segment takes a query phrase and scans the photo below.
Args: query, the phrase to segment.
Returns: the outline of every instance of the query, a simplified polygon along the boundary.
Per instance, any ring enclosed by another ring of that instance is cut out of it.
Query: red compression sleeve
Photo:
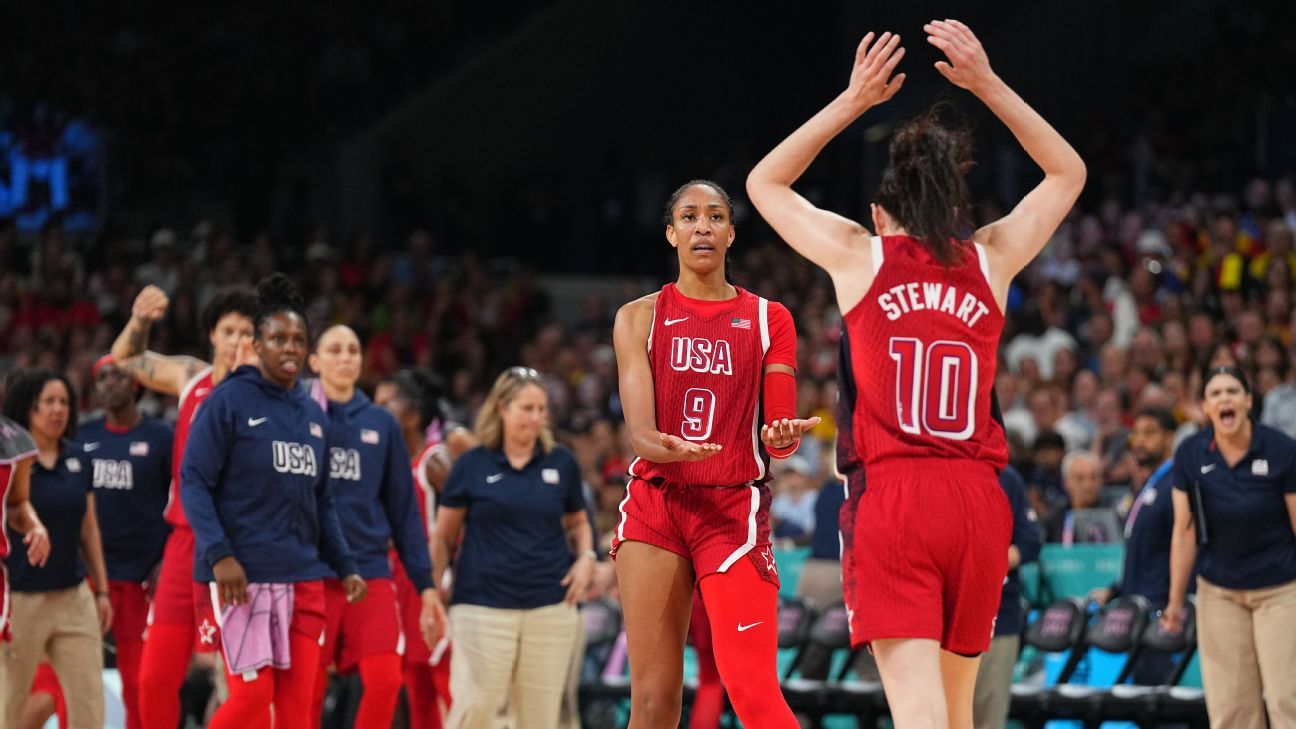
[[[797,386],[795,376],[788,372],[775,371],[764,373],[763,395],[764,419],[766,424],[785,418],[791,419],[796,417]],[[793,441],[791,445],[782,449],[767,447],[769,454],[776,458],[786,458],[796,451],[799,446],[799,439]]]

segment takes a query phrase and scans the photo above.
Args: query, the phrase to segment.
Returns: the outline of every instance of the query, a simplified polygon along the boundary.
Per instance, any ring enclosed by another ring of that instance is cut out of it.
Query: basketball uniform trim
[[[751,503],[748,516],[748,532],[746,542],[732,553],[718,568],[718,572],[722,573],[727,571],[736,561],[749,552],[755,546],[757,539],[757,526],[756,517],[760,506],[761,496],[758,486],[750,485],[746,487],[751,491]]]
[[[991,283],[989,270],[988,259],[986,252],[983,246],[979,243],[973,242],[977,254],[979,266],[982,273],[985,278],[988,286]],[[990,288],[993,292],[993,287]]]
[[[768,354],[771,342],[768,311],[770,302],[764,297],[758,297],[758,317],[761,342],[761,378],[763,383],[764,373],[764,358]],[[759,435],[761,425],[760,421],[761,397],[757,397],[753,407],[752,448],[753,457],[757,465],[758,472],[757,481],[763,479],[766,474],[766,467],[765,462],[761,455],[761,444]]]
[[[424,526],[429,539],[434,534],[436,501],[436,491],[432,484],[427,480],[426,467],[429,459],[435,454],[444,452],[448,454],[448,447],[442,443],[438,443],[425,448],[419,457],[417,464],[414,469],[414,476],[418,481],[420,496],[423,501],[425,520]]]
[[[881,236],[874,235],[871,239],[871,252],[872,266],[874,277],[878,274],[883,263],[884,256]]]
[[[626,509],[631,497],[631,486],[636,479],[633,476],[627,483],[625,496],[618,506],[621,516],[617,529],[617,538],[623,542],[625,538],[624,533],[628,515]]]
[[[11,597],[8,572],[7,566],[5,565],[4,560],[0,560],[0,582],[3,582],[3,602],[0,606],[0,642],[4,642],[10,635],[11,627]]]
[[[177,412],[183,412],[185,403],[198,383],[212,374],[212,366],[208,365],[192,377],[183,387],[177,400]],[[170,514],[173,503],[178,495],[178,489],[172,483],[168,488],[168,498],[163,510],[164,518]]]

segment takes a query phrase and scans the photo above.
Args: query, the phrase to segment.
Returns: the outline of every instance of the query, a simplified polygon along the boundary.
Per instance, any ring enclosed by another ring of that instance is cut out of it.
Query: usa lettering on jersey
[[[910,282],[894,286],[877,296],[877,302],[889,321],[897,321],[905,314],[926,310],[938,311],[956,317],[969,327],[974,326],[982,317],[990,312],[990,308],[972,292],[962,292],[961,296],[956,287],[942,282]]]
[[[675,371],[684,372],[690,371],[703,374],[732,375],[732,357],[729,342],[722,339],[716,340],[677,336],[672,338],[670,364]]]
[[[275,440],[273,444],[273,467],[277,472],[315,477],[318,473],[317,464],[314,449],[309,446],[298,443],[279,441]]]
[[[359,451],[353,448],[330,448],[330,478],[335,479],[357,481],[361,481],[361,460]]]
[[[120,490],[133,490],[133,465],[129,460],[93,459],[93,487],[98,488]]]

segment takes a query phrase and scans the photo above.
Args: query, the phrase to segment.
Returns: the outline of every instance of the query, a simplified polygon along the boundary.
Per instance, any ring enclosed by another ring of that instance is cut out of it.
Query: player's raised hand
[[[843,93],[861,113],[871,107],[888,100],[899,90],[905,80],[905,74],[901,73],[892,78],[892,73],[904,55],[905,49],[899,46],[900,36],[886,31],[875,40],[875,34],[871,31],[863,39],[858,47],[847,90]]]
[[[816,416],[806,419],[790,419],[784,418],[762,426],[761,433],[761,441],[767,448],[782,449],[788,448],[805,433],[817,426],[821,421],[820,417]]]
[[[137,296],[132,307],[132,316],[149,322],[154,322],[162,319],[169,304],[169,299],[166,293],[156,285],[147,285]]]
[[[691,462],[703,460],[719,452],[721,448],[720,444],[708,443],[698,443],[686,440],[679,437],[665,433],[660,433],[660,443],[669,452],[672,457],[671,461],[687,461]]]
[[[944,52],[948,60],[935,62],[936,70],[957,86],[975,93],[995,77],[984,49],[969,27],[958,20],[932,20],[923,26],[928,35],[928,42]]]

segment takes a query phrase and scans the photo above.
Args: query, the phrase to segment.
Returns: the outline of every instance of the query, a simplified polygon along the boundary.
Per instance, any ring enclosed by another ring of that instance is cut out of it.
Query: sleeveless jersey
[[[0,562],[9,554],[7,531],[4,527],[7,522],[7,494],[13,479],[15,465],[23,460],[37,457],[38,450],[28,431],[7,418],[0,416]],[[5,629],[8,605],[6,600],[0,603],[0,633]],[[0,564],[1,572],[4,564]],[[7,582],[4,586],[7,592]]]
[[[905,236],[886,236],[871,240],[875,280],[864,298],[844,317],[851,346],[851,365],[858,388],[852,426],[857,453],[866,465],[909,458],[943,458],[985,461],[1001,471],[1007,462],[1007,445],[1002,426],[992,414],[992,396],[996,367],[996,355],[1004,320],[990,289],[985,251],[979,244],[964,241],[959,248],[961,259],[955,266],[945,267],[918,241]]]
[[[174,527],[189,528],[187,518],[182,507],[179,493],[180,481],[180,470],[191,425],[201,404],[210,394],[214,387],[212,380],[212,368],[209,366],[193,377],[180,393],[173,445],[172,460],[172,477],[170,493],[164,514],[166,521]]]
[[[721,444],[721,452],[701,461],[660,464],[637,458],[630,466],[630,475],[647,480],[659,479],[691,485],[728,486],[767,479],[768,456],[760,440],[762,379],[766,357],[771,348],[770,301],[739,288],[737,297],[719,302],[691,300],[681,294],[673,283],[665,285],[656,300],[648,344],[648,352],[655,397],[656,426],[659,431],[691,441]],[[795,367],[795,349],[788,363]]]
[[[415,498],[421,512],[425,536],[430,538],[434,530],[437,497],[436,488],[427,480],[426,467],[429,459],[437,454],[447,452],[447,447],[438,440],[427,444],[423,449],[412,461],[413,480],[415,485]]]

